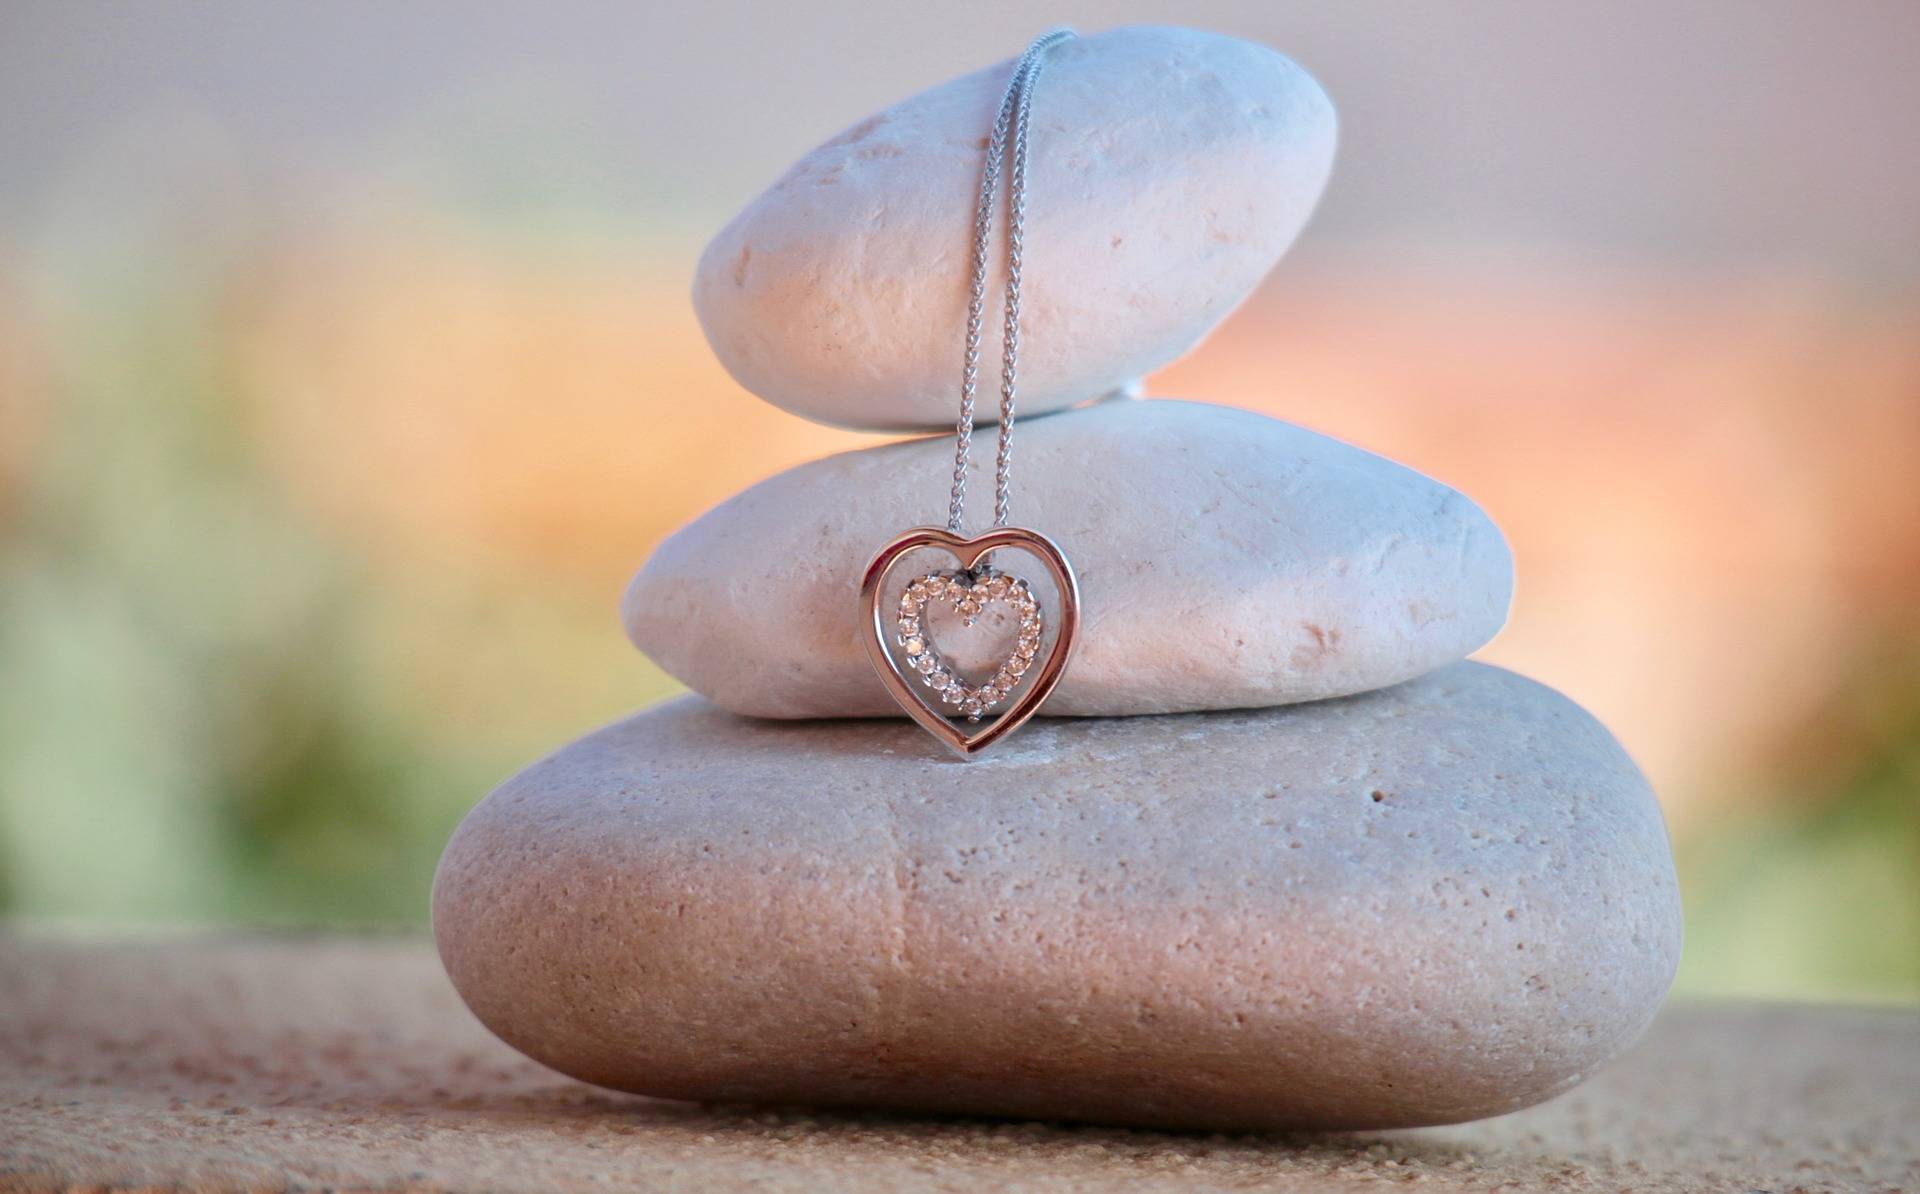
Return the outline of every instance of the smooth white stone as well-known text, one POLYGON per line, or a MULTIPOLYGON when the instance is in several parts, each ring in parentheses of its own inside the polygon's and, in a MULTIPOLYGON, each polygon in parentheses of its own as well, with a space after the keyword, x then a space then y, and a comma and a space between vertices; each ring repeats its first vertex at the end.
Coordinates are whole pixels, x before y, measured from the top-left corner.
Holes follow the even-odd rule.
MULTIPOLYGON (((1326 182, 1336 141, 1333 106, 1311 76, 1263 45, 1181 28, 1130 27, 1079 38, 1051 51, 1035 99, 1025 247, 1020 409, 1037 414, 1126 387, 1189 350, 1251 292, 1300 232, 1326 182)), ((922 93, 858 124, 807 155, 720 232, 701 258, 692 296, 717 357, 744 387, 787 410, 825 423, 872 429, 932 429, 954 419, 982 150, 1012 64, 1002 63, 922 93)), ((994 419, 1000 350, 1001 269, 990 275, 982 354, 981 416, 994 419)))
MULTIPOLYGON (((1262 706, 1344 695, 1394 684, 1456 660, 1487 642, 1504 622, 1512 589, 1512 561, 1501 533, 1473 503, 1443 485, 1359 448, 1254 413, 1202 404, 1157 400, 1116 402, 1023 422, 1016 428, 1014 522, 1053 537, 1079 574, 1084 618, 1077 655, 1043 712, 1056 715, 1116 715, 1262 706)), ((911 527, 944 522, 952 438, 939 436, 828 457, 779 474, 727 500, 666 540, 634 578, 622 606, 631 641, 675 677, 735 713, 788 718, 897 714, 864 653, 858 592, 862 570, 877 549, 911 527)), ((992 516, 991 437, 980 442, 970 488, 974 532, 992 516)), ((965 667, 994 658, 949 645, 934 628, 935 644, 965 667)), ((902 585, 920 572, 913 556, 895 573, 902 585)), ((1034 578, 1011 554, 995 566, 1034 578)), ((994 628, 982 619, 978 649, 991 645, 994 628)))
POLYGON ((1500 669, 1465 663, 1384 692, 1294 708, 1131 719, 1047 720, 972 763, 954 760, 912 726, 882 722, 776 723, 735 718, 689 696, 577 741, 511 780, 467 817, 442 859, 433 900, 436 937, 453 983, 482 1022, 511 1044, 560 1071, 600 1084, 675 1098, 857 1105, 1205 1128, 1369 1128, 1458 1121, 1512 1110, 1566 1090, 1635 1038, 1658 1008, 1680 955, 1680 903, 1661 813, 1643 778, 1603 728, 1562 695, 1500 669))

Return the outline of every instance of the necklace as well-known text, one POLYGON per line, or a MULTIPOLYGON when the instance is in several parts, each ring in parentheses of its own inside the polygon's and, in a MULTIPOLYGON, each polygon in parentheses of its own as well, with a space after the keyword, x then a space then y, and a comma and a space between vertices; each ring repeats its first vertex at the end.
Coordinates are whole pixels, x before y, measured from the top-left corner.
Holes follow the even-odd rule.
POLYGON ((1010 525, 1010 473, 1019 344, 1021 276, 1031 98, 1048 49, 1074 36, 1061 28, 1035 38, 1015 64, 990 137, 982 171, 971 258, 971 284, 951 494, 946 526, 909 529, 880 550, 866 568, 860 589, 867 651, 878 675, 895 701, 920 725, 963 756, 971 756, 1019 728, 1049 696, 1063 674, 1079 631, 1079 591, 1073 571, 1056 543, 1036 531, 1010 525), (998 187, 1009 143, 1004 327, 993 527, 970 539, 963 531, 988 260, 998 187), (969 627, 991 606, 1003 603, 1017 624, 1014 646, 985 680, 970 681, 933 645, 931 616, 942 601, 969 627), (1043 648, 1046 627, 1040 597, 1026 579, 992 566, 992 555, 1002 548, 1028 553, 1051 579, 1059 601, 1059 617, 1050 648, 1043 648), (905 556, 927 548, 955 559, 956 569, 927 571, 903 586, 889 607, 890 575, 905 556))

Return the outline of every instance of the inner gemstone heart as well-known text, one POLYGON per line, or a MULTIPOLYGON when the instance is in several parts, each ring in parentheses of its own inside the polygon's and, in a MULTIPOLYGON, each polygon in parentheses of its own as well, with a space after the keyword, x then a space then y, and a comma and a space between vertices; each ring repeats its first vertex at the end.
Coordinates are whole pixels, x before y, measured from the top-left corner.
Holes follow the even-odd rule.
POLYGON ((973 723, 1006 699, 1033 665, 1039 650, 1044 618, 1027 581, 983 566, 968 572, 931 572, 911 582, 900 597, 895 638, 906 656, 908 668, 940 696, 941 701, 973 723), (1005 603, 1018 623, 1013 649, 983 684, 971 683, 934 645, 931 633, 931 612, 942 602, 947 602, 965 626, 972 626, 994 602, 1005 603))

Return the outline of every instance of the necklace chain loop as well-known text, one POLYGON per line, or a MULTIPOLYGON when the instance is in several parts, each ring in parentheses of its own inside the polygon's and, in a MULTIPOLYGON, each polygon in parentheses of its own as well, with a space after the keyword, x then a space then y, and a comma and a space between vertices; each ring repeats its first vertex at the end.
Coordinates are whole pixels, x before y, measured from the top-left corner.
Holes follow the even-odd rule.
POLYGON ((947 525, 949 533, 962 534, 974 415, 991 232, 999 182, 1011 137, 1011 162, 1008 181, 1007 258, 1000 407, 995 465, 995 528, 1009 523, 1011 447, 1017 385, 1023 242, 1031 97, 1049 48, 1074 36, 1070 29, 1054 29, 1035 39, 1016 62, 993 127, 982 171, 972 250, 972 267, 959 416, 956 423, 955 465, 947 525))

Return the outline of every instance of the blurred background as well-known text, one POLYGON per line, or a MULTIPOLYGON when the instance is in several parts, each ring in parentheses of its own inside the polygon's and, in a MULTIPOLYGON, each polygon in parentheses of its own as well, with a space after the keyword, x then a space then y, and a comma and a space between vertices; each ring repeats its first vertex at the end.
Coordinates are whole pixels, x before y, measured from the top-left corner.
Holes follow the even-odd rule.
POLYGON ((1268 42, 1316 73, 1342 113, 1342 152, 1316 221, 1259 294, 1196 353, 1148 382, 1149 392, 1241 405, 1297 421, 1404 461, 1470 494, 1506 528, 1519 558, 1515 615, 1484 657, 1559 686, 1611 725, 1663 795, 1690 913, 1682 991, 1803 998, 1920 999, 1920 70, 1920 6, 1909 1, 1427 5, 1213 0, 1152 4, 446 4, 10 3, 0 29, 0 916, 91 925, 423 926, 433 861, 453 824, 494 782, 560 742, 675 689, 621 638, 614 607, 625 579, 666 532, 742 486, 806 458, 866 442, 777 412, 738 390, 705 349, 686 295, 705 238, 805 149, 908 93, 1011 54, 1042 27, 1173 19, 1268 42))

